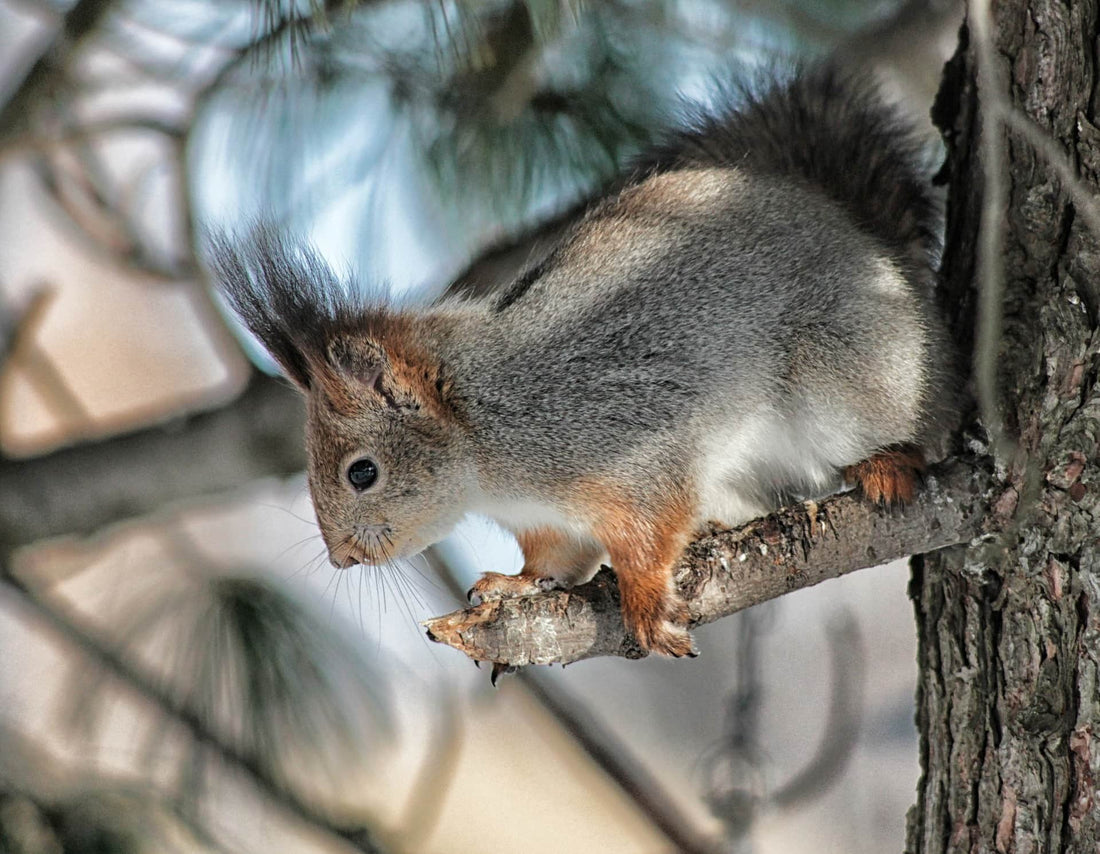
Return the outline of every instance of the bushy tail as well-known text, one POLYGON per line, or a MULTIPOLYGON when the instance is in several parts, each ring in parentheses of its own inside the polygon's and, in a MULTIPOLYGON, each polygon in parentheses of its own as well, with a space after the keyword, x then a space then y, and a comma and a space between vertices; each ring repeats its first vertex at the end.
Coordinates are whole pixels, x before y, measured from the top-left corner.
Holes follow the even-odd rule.
POLYGON ((725 112, 695 117, 688 128, 662 148, 648 166, 662 171, 710 165, 734 165, 754 172, 781 175, 810 183, 844 206, 864 230, 876 236, 920 269, 927 270, 938 256, 941 212, 923 164, 927 161, 925 145, 903 116, 883 100, 874 83, 858 80, 830 63, 800 71, 789 81, 758 94, 742 93, 739 107, 725 112))

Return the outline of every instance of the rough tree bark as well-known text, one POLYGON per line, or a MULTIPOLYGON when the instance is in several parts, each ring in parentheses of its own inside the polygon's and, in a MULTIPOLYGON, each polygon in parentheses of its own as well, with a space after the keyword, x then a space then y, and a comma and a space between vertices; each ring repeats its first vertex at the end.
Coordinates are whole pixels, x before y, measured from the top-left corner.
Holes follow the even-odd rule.
MULTIPOLYGON (((1005 426, 1019 447, 1001 472, 1005 487, 992 506, 1004 529, 994 540, 947 550, 914 561, 912 588, 920 636, 918 708, 923 775, 908 826, 907 852, 1091 852, 1100 851, 1100 697, 1096 686, 1100 651, 1100 478, 1097 473, 1100 408, 1098 314, 1100 307, 1100 239, 1085 227, 1049 165, 1023 138, 1009 133, 1005 150, 1008 202, 1004 252, 1004 330, 998 354, 1000 395, 1005 426)), ((1064 149, 1094 193, 1100 175, 1100 130, 1095 126, 1098 102, 1098 13, 1096 0, 1001 0, 994 9, 992 73, 986 85, 996 86, 1064 149)), ((945 282, 968 329, 981 200, 985 191, 980 124, 993 129, 989 96, 978 83, 975 37, 950 67, 942 116, 952 151, 945 282)))

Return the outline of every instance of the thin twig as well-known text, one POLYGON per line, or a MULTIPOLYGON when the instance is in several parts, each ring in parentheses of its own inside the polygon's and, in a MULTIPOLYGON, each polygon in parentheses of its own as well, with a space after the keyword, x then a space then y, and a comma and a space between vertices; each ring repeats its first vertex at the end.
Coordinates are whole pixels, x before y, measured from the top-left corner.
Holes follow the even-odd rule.
POLYGON ((461 717, 452 712, 453 703, 445 697, 435 704, 439 711, 436 717, 437 724, 405 808, 402 820, 396 825, 402 829, 402 846, 406 851, 420 850, 431 836, 439 822, 446 797, 458 768, 464 736, 461 717))
POLYGON ((673 844, 681 854, 716 854, 721 850, 716 840, 704 836, 694 829, 691 822, 676 806, 658 779, 634 757, 634 753, 588 708, 572 697, 564 687, 535 672, 524 670, 516 674, 527 689, 606 774, 631 798, 638 807, 673 844))
POLYGON ((108 204, 100 189, 86 171, 78 171, 71 185, 79 187, 79 193, 73 193, 59 177, 64 173, 52 158, 38 158, 34 165, 36 173, 48 195, 55 203, 75 235, 91 249, 101 254, 110 261, 136 273, 148 280, 174 284, 195 274, 197 270, 190 265, 194 262, 187 258, 174 266, 166 265, 149 255, 139 241, 135 243, 131 235, 132 227, 126 223, 124 216, 108 204), (82 179, 84 186, 78 185, 77 178, 82 179))
MULTIPOLYGON (((55 177, 45 185, 72 220, 89 238, 93 248, 105 251, 109 258, 122 267, 156 279, 174 282, 196 275, 197 269, 194 257, 164 261, 151 251, 132 212, 126 209, 123 192, 114 185, 116 181, 104 164, 98 152, 86 140, 76 143, 69 152, 79 168, 73 182, 93 208, 98 221, 90 223, 67 193, 62 192, 56 176, 61 174, 52 158, 45 160, 55 177), (96 239, 97 225, 101 234, 105 231, 107 236, 96 239)), ((183 147, 177 143, 176 154, 178 161, 183 147)), ((183 194, 182 184, 179 193, 183 194)))
POLYGON ((1006 159, 1004 133, 1000 120, 1005 111, 1001 77, 997 72, 991 33, 992 26, 990 0, 970 0, 968 19, 974 37, 978 84, 983 109, 979 143, 984 181, 977 252, 977 277, 979 284, 978 321, 974 360, 975 390, 983 424, 989 433, 994 454, 1002 460, 1012 457, 1013 451, 1003 423, 998 382, 999 349, 1002 336, 1004 288, 1003 262, 1007 190, 1004 176, 1006 159))
POLYGON ((1004 109, 998 110, 1000 119, 1012 130, 1024 139, 1042 156, 1057 174, 1062 185, 1071 198, 1076 209, 1096 237, 1100 239, 1100 206, 1094 189, 1088 186, 1079 176, 1069 155, 1058 146, 1055 140, 1017 107, 1007 103, 1004 109))
MULTIPOLYGON (((634 756, 633 750, 614 735, 583 702, 570 694, 557 682, 522 670, 517 673, 518 682, 576 742, 594 764, 629 798, 678 851, 699 854, 713 854, 713 846, 696 830, 692 821, 679 810, 663 786, 634 756)), ((458 600, 465 596, 456 579, 449 561, 433 547, 426 552, 428 561, 458 600)))
POLYGON ((5 354, 6 370, 21 369, 40 398, 59 420, 78 434, 87 430, 95 423, 91 413, 73 390, 64 374, 58 369, 50 355, 38 344, 37 337, 45 317, 56 296, 54 289, 43 284, 34 294, 22 315, 14 331, 11 342, 5 354))
POLYGON ((760 654, 761 639, 767 624, 773 622, 774 602, 740 613, 737 623, 737 637, 733 644, 732 658, 735 662, 735 685, 726 703, 726 719, 722 738, 707 754, 705 762, 707 781, 705 799, 712 812, 724 825, 727 839, 736 847, 746 841, 765 795, 763 768, 764 757, 760 745, 760 728, 763 694, 760 654))
POLYGON ((135 116, 120 116, 88 123, 64 129, 56 133, 25 133, 0 140, 0 160, 69 145, 113 133, 133 131, 147 131, 161 135, 176 142, 182 142, 186 133, 186 125, 168 120, 139 115, 135 116))
POLYGON ((858 741, 862 715, 862 701, 865 678, 865 666, 858 624, 849 613, 828 627, 832 691, 830 703, 818 748, 804 767, 770 796, 770 804, 781 809, 791 809, 823 793, 842 774, 850 759, 858 741))

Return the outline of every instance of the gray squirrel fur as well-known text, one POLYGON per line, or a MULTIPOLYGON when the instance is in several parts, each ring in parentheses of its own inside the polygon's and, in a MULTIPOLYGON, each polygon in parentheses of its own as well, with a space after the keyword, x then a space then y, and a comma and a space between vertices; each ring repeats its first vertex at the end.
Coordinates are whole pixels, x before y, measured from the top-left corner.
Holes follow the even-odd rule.
POLYGON ((954 424, 958 395, 950 344, 933 293, 939 217, 917 142, 871 87, 826 66, 803 72, 735 111, 702 118, 641 164, 614 192, 592 206, 546 259, 499 293, 401 309, 383 300, 355 301, 316 254, 259 225, 241 240, 211 237, 211 266, 229 302, 308 398, 309 481, 318 519, 334 564, 378 563, 415 553, 444 537, 467 512, 486 514, 516 534, 526 561, 519 577, 487 573, 472 592, 483 600, 585 581, 608 558, 619 580, 625 622, 644 649, 677 656, 693 653, 685 608, 671 585, 672 567, 695 532, 709 523, 739 524, 796 498, 817 497, 854 480, 874 499, 905 499, 924 453, 939 450, 954 424), (377 479, 361 492, 349 482, 349 465, 365 457, 376 466, 377 479))

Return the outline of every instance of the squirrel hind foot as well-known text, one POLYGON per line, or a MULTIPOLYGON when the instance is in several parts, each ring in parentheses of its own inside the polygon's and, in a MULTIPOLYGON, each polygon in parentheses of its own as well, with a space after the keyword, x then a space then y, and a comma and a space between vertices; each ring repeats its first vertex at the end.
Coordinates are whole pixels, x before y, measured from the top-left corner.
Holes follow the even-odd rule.
POLYGON ((639 645, 648 652, 675 658, 689 657, 694 658, 700 654, 688 629, 667 619, 661 619, 654 622, 632 626, 631 630, 639 645))
POLYGON ((689 657, 694 659, 699 653, 691 634, 685 625, 689 618, 687 607, 683 602, 676 598, 667 603, 663 613, 650 612, 639 615, 630 615, 624 611, 624 622, 640 646, 648 652, 675 658, 689 657))
POLYGON ((923 452, 915 446, 902 445, 883 450, 862 461, 844 469, 844 478, 847 483, 858 485, 869 500, 889 506, 912 502, 920 475, 926 467, 923 452))

